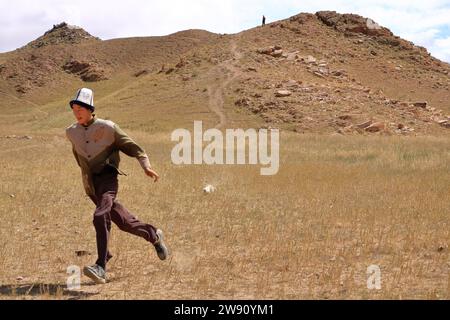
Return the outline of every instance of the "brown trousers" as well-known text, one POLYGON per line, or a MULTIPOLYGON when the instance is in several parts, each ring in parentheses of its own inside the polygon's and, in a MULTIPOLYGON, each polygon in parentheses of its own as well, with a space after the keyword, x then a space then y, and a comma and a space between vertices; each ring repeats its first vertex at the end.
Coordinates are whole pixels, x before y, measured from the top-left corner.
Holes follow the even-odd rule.
POLYGON ((118 191, 118 174, 115 168, 106 165, 104 170, 99 174, 93 176, 93 180, 95 189, 96 197, 90 197, 96 206, 93 219, 93 223, 96 231, 96 235, 98 259, 96 264, 102 267, 106 270, 106 264, 112 257, 108 249, 108 242, 111 229, 111 221, 115 223, 121 230, 143 238, 150 243, 154 243, 157 239, 156 232, 156 228, 149 224, 141 222, 137 219, 122 205, 115 199, 118 191))

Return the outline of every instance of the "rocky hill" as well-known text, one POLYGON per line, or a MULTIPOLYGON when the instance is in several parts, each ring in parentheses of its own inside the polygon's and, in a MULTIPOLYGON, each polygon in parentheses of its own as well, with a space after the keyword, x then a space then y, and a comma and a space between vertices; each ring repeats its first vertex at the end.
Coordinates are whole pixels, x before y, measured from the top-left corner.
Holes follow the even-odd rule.
POLYGON ((101 40, 98 38, 94 37, 80 27, 69 25, 65 22, 55 25, 42 36, 35 40, 29 43, 26 47, 35 48, 40 48, 44 46, 60 44, 78 44, 84 41, 89 40, 101 40))
POLYGON ((431 56, 426 49, 398 37, 372 20, 357 15, 324 11, 314 14, 303 13, 284 20, 231 35, 219 35, 200 30, 190 30, 163 37, 131 38, 102 41, 80 28, 63 23, 55 26, 41 37, 16 51, 0 54, 0 109, 10 105, 19 106, 21 101, 31 101, 40 106, 52 105, 71 96, 77 87, 92 86, 106 98, 100 104, 108 102, 108 108, 113 115, 125 105, 133 107, 136 119, 132 121, 135 125, 147 127, 146 110, 152 107, 152 117, 175 125, 176 120, 208 119, 219 127, 256 124, 264 126, 274 126, 298 132, 353 134, 447 134, 450 126, 450 90, 449 65, 431 56))

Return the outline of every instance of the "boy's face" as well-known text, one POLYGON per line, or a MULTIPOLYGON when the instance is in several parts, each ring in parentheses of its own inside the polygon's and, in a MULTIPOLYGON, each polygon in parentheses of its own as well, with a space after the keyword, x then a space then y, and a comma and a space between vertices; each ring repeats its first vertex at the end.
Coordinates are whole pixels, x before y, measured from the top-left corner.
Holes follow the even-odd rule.
POLYGON ((72 110, 75 117, 79 124, 84 125, 88 123, 92 118, 92 113, 88 109, 76 104, 73 104, 72 110))

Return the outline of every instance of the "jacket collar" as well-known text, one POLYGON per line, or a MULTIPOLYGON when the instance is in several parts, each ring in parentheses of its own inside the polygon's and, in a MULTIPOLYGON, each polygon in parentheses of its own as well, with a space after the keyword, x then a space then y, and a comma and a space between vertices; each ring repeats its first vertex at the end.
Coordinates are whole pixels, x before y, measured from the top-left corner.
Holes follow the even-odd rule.
POLYGON ((97 119, 95 115, 96 114, 93 114, 93 118, 85 125, 81 125, 81 126, 86 128, 92 125, 97 119))

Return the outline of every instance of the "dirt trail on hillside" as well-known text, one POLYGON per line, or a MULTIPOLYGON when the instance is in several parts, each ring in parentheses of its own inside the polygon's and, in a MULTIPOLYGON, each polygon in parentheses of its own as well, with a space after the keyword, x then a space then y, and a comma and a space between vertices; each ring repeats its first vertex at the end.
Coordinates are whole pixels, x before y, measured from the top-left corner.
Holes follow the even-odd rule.
POLYGON ((232 81, 241 75, 241 72, 237 66, 237 62, 241 59, 242 55, 237 48, 237 44, 235 39, 231 39, 230 44, 230 50, 233 56, 232 58, 224 61, 212 69, 209 74, 213 81, 210 81, 211 84, 207 87, 209 98, 209 109, 219 117, 219 122, 215 128, 220 129, 225 127, 228 122, 224 108, 225 94, 225 90, 232 81))

